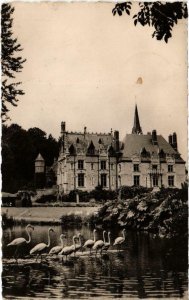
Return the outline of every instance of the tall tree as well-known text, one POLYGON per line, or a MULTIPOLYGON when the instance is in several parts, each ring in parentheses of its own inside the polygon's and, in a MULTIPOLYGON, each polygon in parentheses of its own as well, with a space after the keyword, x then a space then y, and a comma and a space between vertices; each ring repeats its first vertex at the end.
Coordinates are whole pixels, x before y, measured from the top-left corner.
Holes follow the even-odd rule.
POLYGON ((128 2, 120 3, 116 4, 112 11, 113 15, 117 15, 122 16, 123 12, 129 15, 131 15, 134 20, 134 25, 139 24, 143 26, 150 26, 155 29, 152 35, 154 37, 158 40, 163 40, 167 43, 172 36, 172 29, 177 23, 179 19, 186 18, 188 17, 187 6, 187 2, 165 2, 156 1, 152 2, 139 2, 138 5, 139 8, 137 13, 133 15, 132 12, 132 2, 128 2))
POLYGON ((2 121, 5 122, 8 118, 8 110, 9 112, 8 105, 10 104, 17 107, 18 96, 24 94, 23 90, 19 88, 20 82, 15 82, 15 75, 17 72, 21 72, 22 68, 23 68, 23 64, 26 60, 21 57, 17 53, 23 50, 18 42, 16 38, 13 37, 13 33, 12 29, 13 21, 12 14, 13 16, 14 8, 8 3, 4 3, 6 4, 2 4, 1 15, 1 50, 2 72, 3 79, 2 82, 2 110, 1 114, 2 116, 2 121))

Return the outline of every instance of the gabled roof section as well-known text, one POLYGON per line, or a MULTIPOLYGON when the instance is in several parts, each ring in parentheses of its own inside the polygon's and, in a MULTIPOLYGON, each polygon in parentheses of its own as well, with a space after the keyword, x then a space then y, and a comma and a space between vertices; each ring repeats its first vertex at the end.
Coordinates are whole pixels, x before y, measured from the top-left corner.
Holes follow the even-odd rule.
POLYGON ((77 149, 83 149, 81 150, 87 153, 88 151, 88 149, 90 149, 94 147, 95 153, 94 153, 95 155, 98 151, 98 150, 103 148, 103 149, 107 150, 109 145, 113 144, 114 139, 112 135, 110 133, 106 134, 96 133, 75 133, 67 132, 67 134, 66 138, 68 145, 68 149, 72 144, 77 149), (101 140, 101 142, 99 145, 99 140, 101 140))
POLYGON ((124 147, 122 151, 122 157, 126 159, 131 159, 132 156, 136 154, 140 155, 143 148, 144 149, 151 155, 156 154, 158 155, 161 152, 165 153, 165 155, 174 155, 176 161, 184 162, 177 151, 175 151, 172 147, 161 135, 157 135, 157 145, 152 144, 152 136, 151 134, 143 135, 131 134, 127 134, 123 142, 124 142, 124 147))

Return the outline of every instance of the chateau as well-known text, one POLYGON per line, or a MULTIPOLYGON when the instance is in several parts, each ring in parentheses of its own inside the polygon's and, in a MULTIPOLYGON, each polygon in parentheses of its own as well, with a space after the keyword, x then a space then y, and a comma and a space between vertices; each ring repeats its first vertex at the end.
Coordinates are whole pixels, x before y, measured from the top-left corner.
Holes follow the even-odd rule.
MULTIPOLYGON (((168 143, 162 136, 157 134, 156 130, 143 134, 139 119, 137 105, 135 108, 134 123, 131 134, 127 134, 122 142, 120 140, 118 131, 107 133, 89 133, 85 126, 83 132, 71 132, 67 131, 65 122, 61 122, 61 139, 62 143, 56 167, 57 177, 57 186, 59 193, 69 193, 71 190, 78 189, 85 191, 93 190, 96 186, 101 185, 103 189, 115 190, 121 186, 133 186, 156 187, 163 187, 180 188, 185 179, 185 163, 178 151, 176 132, 168 136, 168 143)), ((37 166, 40 164, 36 161, 37 166)))

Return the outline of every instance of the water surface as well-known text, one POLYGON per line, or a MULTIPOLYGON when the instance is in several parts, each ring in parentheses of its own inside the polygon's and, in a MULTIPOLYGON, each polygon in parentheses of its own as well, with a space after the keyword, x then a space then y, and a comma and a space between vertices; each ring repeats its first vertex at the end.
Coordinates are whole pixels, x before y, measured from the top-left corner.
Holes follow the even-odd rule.
MULTIPOLYGON (((17 265, 13 258, 14 248, 5 246, 16 237, 27 237, 24 227, 20 226, 5 229, 3 233, 2 247, 3 255, 3 269, 2 276, 3 294, 4 298, 13 299, 19 299, 23 297, 33 298, 64 299, 94 299, 104 297, 104 299, 110 299, 115 298, 120 299, 169 298, 186 298, 187 294, 187 245, 181 244, 176 241, 170 241, 154 238, 148 234, 128 232, 126 234, 126 241, 122 248, 122 252, 118 253, 112 245, 108 252, 101 257, 94 254, 90 256, 85 252, 79 252, 76 258, 70 257, 67 263, 62 261, 60 257, 51 257, 47 256, 41 263, 40 259, 36 262, 34 258, 29 256, 29 250, 35 245, 40 242, 47 242, 47 236, 48 226, 35 226, 31 243, 20 249, 20 258, 17 265)), ((72 236, 81 232, 85 240, 92 237, 92 232, 88 227, 84 226, 81 228, 61 228, 61 226, 53 226, 55 233, 51 235, 51 247, 60 244, 59 237, 62 232, 68 236, 67 244, 72 244, 72 236)), ((112 242, 117 236, 122 235, 121 231, 115 228, 112 232, 112 242)), ((97 238, 102 239, 102 230, 98 229, 97 238)))

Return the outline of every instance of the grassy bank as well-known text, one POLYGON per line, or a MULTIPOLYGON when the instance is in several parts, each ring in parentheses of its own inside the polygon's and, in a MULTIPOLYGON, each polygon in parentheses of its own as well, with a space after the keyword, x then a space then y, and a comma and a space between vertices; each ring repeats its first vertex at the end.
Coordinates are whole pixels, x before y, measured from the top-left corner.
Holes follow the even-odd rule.
POLYGON ((90 221, 92 215, 98 211, 99 207, 47 207, 43 208, 41 207, 21 208, 16 208, 14 207, 10 208, 1 208, 2 218, 5 226, 11 224, 11 225, 18 224, 24 224, 28 223, 35 224, 66 224, 77 223, 75 224, 81 223, 85 223, 90 221))
POLYGON ((163 237, 183 236, 187 236, 188 222, 188 208, 187 203, 188 193, 187 188, 181 190, 177 189, 163 189, 158 192, 154 193, 145 189, 132 190, 124 191, 122 194, 122 199, 118 200, 108 201, 99 211, 97 215, 90 217, 92 218, 91 222, 96 226, 101 225, 105 227, 118 226, 137 230, 141 230, 151 232, 163 237))

